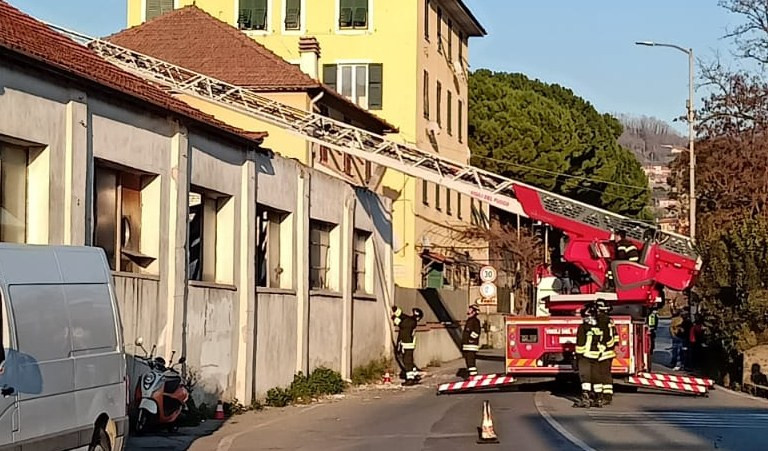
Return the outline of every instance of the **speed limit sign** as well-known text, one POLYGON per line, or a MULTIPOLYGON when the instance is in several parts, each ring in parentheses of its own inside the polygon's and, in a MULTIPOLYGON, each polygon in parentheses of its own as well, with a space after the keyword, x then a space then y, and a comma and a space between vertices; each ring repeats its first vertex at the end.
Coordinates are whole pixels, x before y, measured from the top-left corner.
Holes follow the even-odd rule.
POLYGON ((496 269, 492 266, 488 266, 481 267, 480 273, 480 277, 482 282, 495 282, 497 277, 497 273, 496 269))

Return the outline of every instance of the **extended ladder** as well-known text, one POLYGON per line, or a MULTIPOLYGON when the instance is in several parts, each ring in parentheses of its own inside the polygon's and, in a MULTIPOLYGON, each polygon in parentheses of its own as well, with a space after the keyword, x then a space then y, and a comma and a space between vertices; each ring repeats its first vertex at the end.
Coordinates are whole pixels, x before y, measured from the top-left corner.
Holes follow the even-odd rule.
POLYGON ((47 24, 53 29, 86 46, 106 60, 129 72, 167 87, 171 92, 182 93, 221 105, 282 128, 307 140, 390 169, 447 187, 506 211, 528 217, 513 192, 516 186, 523 186, 537 191, 545 208, 552 213, 610 232, 623 228, 633 238, 642 240, 649 233, 658 237, 662 247, 679 254, 691 256, 692 248, 688 237, 658 230, 654 225, 641 222, 471 166, 446 159, 408 144, 400 143, 330 118, 288 106, 263 96, 252 90, 234 85, 114 44, 53 25, 47 24))

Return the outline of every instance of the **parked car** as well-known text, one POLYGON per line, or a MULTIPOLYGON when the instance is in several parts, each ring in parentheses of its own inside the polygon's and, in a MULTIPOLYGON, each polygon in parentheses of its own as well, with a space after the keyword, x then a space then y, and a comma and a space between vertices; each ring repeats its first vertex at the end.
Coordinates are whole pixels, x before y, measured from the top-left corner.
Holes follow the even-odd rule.
POLYGON ((122 450, 128 428, 127 405, 128 400, 126 366, 120 316, 109 267, 103 249, 90 247, 0 244, 0 326, 2 333, 0 360, 0 450, 22 450, 45 449, 122 450))

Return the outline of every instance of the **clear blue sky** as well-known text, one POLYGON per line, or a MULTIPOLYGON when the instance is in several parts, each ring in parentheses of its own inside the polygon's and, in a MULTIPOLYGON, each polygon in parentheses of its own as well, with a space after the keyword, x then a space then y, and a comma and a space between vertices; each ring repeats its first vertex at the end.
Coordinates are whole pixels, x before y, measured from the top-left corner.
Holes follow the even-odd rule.
MULTIPOLYGON (((687 60, 684 54, 672 49, 639 47, 632 44, 638 40, 652 40, 693 47, 698 57, 711 59, 717 50, 729 60, 730 43, 721 39, 727 25, 732 25, 736 19, 717 5, 717 0, 652 0, 632 1, 596 0, 465 0, 488 31, 488 37, 471 40, 470 46, 470 63, 473 69, 482 68, 503 71, 521 72, 531 77, 567 86, 591 102, 602 112, 652 115, 667 121, 683 114, 687 95, 687 60)), ((87 34, 103 36, 124 28, 126 23, 126 0, 9 0, 12 4, 35 16, 87 34)), ((684 129, 679 123, 675 128, 684 129)))

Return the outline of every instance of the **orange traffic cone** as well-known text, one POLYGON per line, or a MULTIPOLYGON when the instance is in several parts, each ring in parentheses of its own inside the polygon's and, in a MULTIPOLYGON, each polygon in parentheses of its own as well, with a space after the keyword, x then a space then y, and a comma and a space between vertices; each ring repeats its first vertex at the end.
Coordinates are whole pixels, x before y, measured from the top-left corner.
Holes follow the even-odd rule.
POLYGON ((383 383, 386 384, 391 384, 391 376, 389 372, 386 372, 383 377, 383 383))
POLYGON ((495 443, 499 443, 499 441, 494 430, 489 400, 485 400, 483 406, 483 412, 482 425, 478 428, 479 436, 477 443, 482 444, 495 443))
POLYGON ((215 420, 221 420, 225 419, 224 411, 222 402, 219 399, 216 409, 214 417, 215 420))

